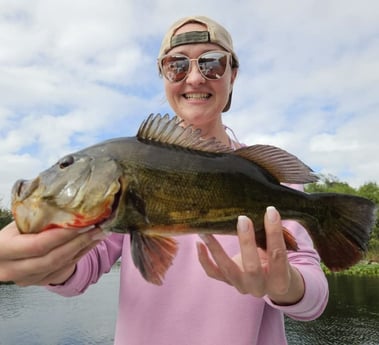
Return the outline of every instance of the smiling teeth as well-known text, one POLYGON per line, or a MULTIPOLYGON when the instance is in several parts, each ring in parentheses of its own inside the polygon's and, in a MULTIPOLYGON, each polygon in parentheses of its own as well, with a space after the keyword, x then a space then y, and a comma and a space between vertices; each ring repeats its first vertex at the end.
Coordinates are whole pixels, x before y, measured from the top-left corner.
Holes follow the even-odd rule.
POLYGON ((210 97, 209 94, 199 93, 193 93, 191 94, 185 94, 185 98, 188 99, 200 99, 200 100, 204 99, 208 99, 210 97))

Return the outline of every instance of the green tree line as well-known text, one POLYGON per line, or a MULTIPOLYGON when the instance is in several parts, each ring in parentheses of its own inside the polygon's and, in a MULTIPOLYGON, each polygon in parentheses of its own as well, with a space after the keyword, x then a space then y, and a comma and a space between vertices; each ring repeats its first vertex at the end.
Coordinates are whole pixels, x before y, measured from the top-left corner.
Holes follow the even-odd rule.
POLYGON ((6 225, 10 223, 13 219, 11 212, 11 211, 4 208, 0 207, 0 230, 6 225))

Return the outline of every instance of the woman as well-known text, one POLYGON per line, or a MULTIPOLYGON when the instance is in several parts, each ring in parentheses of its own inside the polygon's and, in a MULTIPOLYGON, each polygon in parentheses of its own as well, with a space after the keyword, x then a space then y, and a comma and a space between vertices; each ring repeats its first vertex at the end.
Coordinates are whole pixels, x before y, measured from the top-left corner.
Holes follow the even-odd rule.
MULTIPOLYGON (((271 205, 267 210, 264 221, 267 240, 267 252, 256 247, 252 221, 246 217, 240 215, 237 226, 238 238, 234 236, 202 236, 202 243, 195 234, 178 237, 179 252, 167 273, 162 286, 156 286, 145 281, 130 260, 130 243, 127 235, 113 234, 105 238, 98 228, 82 235, 64 228, 35 235, 20 235, 13 223, 0 232, 0 280, 12 280, 21 285, 49 285, 48 289, 64 296, 73 296, 84 292, 89 285, 96 282, 122 256, 119 308, 115 339, 115 344, 142 345, 194 344, 199 345, 257 344, 261 345, 286 344, 283 318, 284 314, 299 320, 311 320, 316 318, 324 311, 328 296, 328 286, 320 265, 319 258, 306 231, 295 221, 281 221, 279 213, 271 205), (296 238, 299 248, 298 252, 286 252, 281 226, 286 227, 296 238)), ((230 108, 232 92, 238 69, 238 59, 233 49, 231 37, 223 27, 207 17, 187 17, 173 24, 163 39, 158 61, 159 70, 163 77, 166 96, 174 112, 185 123, 201 129, 204 137, 215 137, 221 142, 234 148, 239 147, 239 143, 230 139, 222 122, 222 113, 230 108)))

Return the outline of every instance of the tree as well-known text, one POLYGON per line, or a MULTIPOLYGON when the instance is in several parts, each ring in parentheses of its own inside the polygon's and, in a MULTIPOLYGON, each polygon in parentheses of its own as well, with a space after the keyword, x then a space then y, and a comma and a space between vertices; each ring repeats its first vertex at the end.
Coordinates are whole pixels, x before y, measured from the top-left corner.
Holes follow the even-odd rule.
POLYGON ((313 183, 306 185, 305 190, 310 193, 321 192, 329 192, 358 195, 358 193, 353 187, 349 186, 346 182, 342 182, 338 180, 338 178, 332 175, 320 175, 320 182, 313 183))
POLYGON ((9 210, 1 208, 0 209, 0 230, 6 225, 10 223, 13 219, 12 214, 9 210))

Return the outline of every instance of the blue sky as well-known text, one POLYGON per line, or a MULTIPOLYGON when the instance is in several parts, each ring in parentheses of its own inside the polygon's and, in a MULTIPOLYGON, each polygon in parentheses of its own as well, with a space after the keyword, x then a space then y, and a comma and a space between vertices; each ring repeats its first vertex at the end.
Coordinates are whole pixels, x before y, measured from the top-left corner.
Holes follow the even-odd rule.
POLYGON ((31 178, 52 164, 63 155, 107 138, 134 135, 143 119, 152 112, 171 112, 165 99, 162 82, 156 71, 156 58, 163 34, 173 21, 183 16, 197 14, 208 15, 225 25, 232 35, 241 66, 234 90, 232 108, 224 117, 224 122, 233 129, 240 141, 250 144, 261 143, 277 145, 295 154, 319 173, 330 174, 356 187, 370 181, 379 182, 379 2, 375 0, 303 0, 256 0, 231 2, 195 0, 183 4, 173 0, 150 1, 114 0, 0 0, 0 160, 0 197, 2 205, 8 207, 11 187, 17 178, 31 178))

